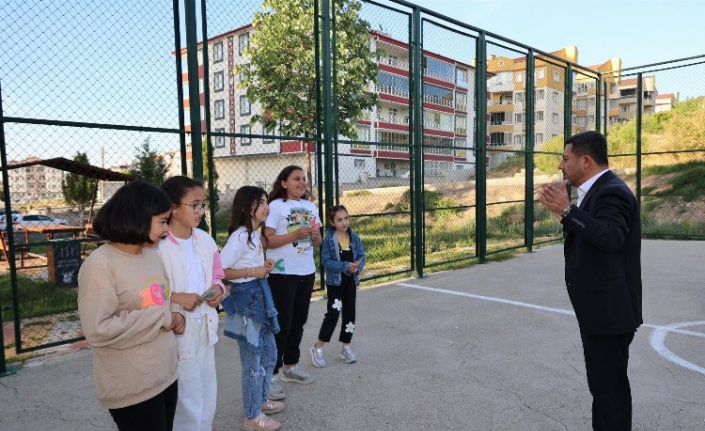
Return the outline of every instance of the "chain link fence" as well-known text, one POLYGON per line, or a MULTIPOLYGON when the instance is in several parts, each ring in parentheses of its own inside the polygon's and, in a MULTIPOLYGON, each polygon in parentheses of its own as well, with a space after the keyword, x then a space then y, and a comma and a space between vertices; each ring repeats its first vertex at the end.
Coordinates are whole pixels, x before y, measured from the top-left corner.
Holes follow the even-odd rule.
POLYGON ((116 4, 9 2, 0 21, 0 74, 4 218, 3 235, 4 259, 0 264, 0 307, 4 307, 1 321, 13 329, 4 347, 24 352, 80 339, 74 275, 84 257, 101 241, 90 232, 91 215, 122 183, 141 176, 159 184, 165 176, 203 173, 209 187, 209 227, 218 244, 223 246, 234 193, 242 185, 256 185, 268 191, 280 170, 294 164, 307 171, 311 196, 325 220, 326 206, 345 204, 367 251, 368 261, 363 279, 369 281, 467 265, 562 239, 561 224, 533 199, 535 188, 561 180, 557 167, 563 147, 564 131, 603 130, 608 134, 612 167, 628 180, 641 199, 645 237, 703 238, 703 118, 702 57, 628 71, 608 64, 594 70, 579 66, 571 48, 547 53, 406 3, 390 0, 355 2, 339 0, 286 9, 287 1, 240 1, 212 0, 190 3, 196 13, 129 0, 116 4), (28 228, 27 215, 53 216, 57 231, 28 228), (282 6, 289 19, 268 26, 262 13, 282 6), (375 102, 371 108, 358 111, 360 95, 375 102), (280 103, 266 104, 270 94, 280 95, 280 103), (363 80, 360 92, 345 86, 363 80), (266 75, 269 70, 280 74, 279 82, 266 75), (367 22, 363 33, 353 23, 367 22))

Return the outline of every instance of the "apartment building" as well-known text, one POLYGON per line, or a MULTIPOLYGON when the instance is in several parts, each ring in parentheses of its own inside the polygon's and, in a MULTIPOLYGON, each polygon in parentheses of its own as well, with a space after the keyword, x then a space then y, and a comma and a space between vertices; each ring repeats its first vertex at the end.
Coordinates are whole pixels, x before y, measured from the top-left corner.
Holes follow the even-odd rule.
MULTIPOLYGON (((248 25, 208 39, 211 130, 217 133, 239 133, 245 135, 261 135, 265 137, 213 137, 214 159, 219 175, 218 187, 226 193, 246 184, 256 184, 268 190, 275 175, 285 166, 293 163, 303 165, 307 151, 306 144, 299 140, 282 141, 272 138, 280 134, 278 130, 266 132, 261 124, 250 125, 251 116, 261 113, 260 107, 247 100, 244 89, 238 88, 239 76, 232 74, 237 65, 249 65, 249 60, 244 54, 253 26, 248 25)), ((376 59, 379 65, 379 75, 376 83, 370 82, 368 92, 378 94, 379 104, 372 112, 368 112, 357 123, 358 138, 356 143, 340 143, 337 148, 340 183, 360 182, 373 177, 405 177, 410 169, 409 151, 410 137, 409 53, 407 44, 381 32, 371 31, 369 39, 371 50, 380 53, 376 59)), ((474 122, 474 69, 469 65, 432 52, 424 52, 423 142, 430 147, 424 150, 425 175, 456 176, 466 178, 474 169, 473 131, 471 126, 474 122)), ((201 99, 203 103, 203 50, 199 49, 201 99)), ((309 152, 315 151, 315 146, 309 142, 309 152)))
MULTIPOLYGON (((527 114, 526 109, 526 57, 511 58, 504 56, 490 55, 487 62, 488 74, 487 90, 488 94, 488 149, 497 151, 490 151, 489 167, 499 163, 512 154, 507 151, 521 150, 525 147, 527 114)), ((565 68, 537 56, 535 62, 534 74, 535 86, 534 99, 535 103, 534 116, 534 142, 537 147, 552 137, 563 134, 563 122, 565 83, 565 68)), ((577 48, 573 46, 551 53, 568 61, 577 62, 577 48)))
POLYGON ((30 204, 34 202, 59 199, 63 199, 63 194, 61 186, 64 175, 64 171, 39 164, 31 164, 42 160, 35 155, 23 160, 8 162, 9 169, 7 171, 10 190, 10 200, 15 204, 30 204), (12 165, 27 164, 26 166, 13 169, 12 165))

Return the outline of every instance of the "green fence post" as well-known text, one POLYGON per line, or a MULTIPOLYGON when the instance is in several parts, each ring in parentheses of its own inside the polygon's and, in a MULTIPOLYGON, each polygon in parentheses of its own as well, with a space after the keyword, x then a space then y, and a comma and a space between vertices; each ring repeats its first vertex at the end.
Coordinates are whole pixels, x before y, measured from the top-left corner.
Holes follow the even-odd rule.
POLYGON ((534 178, 533 174, 534 168, 534 129, 535 93, 535 61, 534 52, 531 48, 527 54, 526 88, 525 135, 526 142, 525 147, 525 208, 524 215, 525 223, 524 227, 525 235, 525 245, 529 253, 533 250, 534 230, 533 231, 534 209, 534 178))
MULTIPOLYGON (((7 166, 6 146, 4 124, 5 126, 2 99, 2 85, 0 81, 0 159, 3 167, 7 166)), ((6 366, 4 341, 2 312, 4 307, 0 301, 0 377, 12 374, 15 372, 6 366)), ((2 186, 7 224, 11 225, 10 201, 9 180, 7 169, 2 169, 2 178, 3 182, 2 186)), ((10 264, 11 280, 12 286, 16 285, 16 277, 14 268, 10 264)), ((8 263, 12 262, 11 257, 6 255, 4 259, 7 259, 8 263)))
MULTIPOLYGON (((192 174, 193 178, 199 179, 203 179, 202 138, 200 107, 200 90, 198 56, 197 29, 197 18, 195 0, 185 0, 185 22, 187 55, 188 75, 191 131, 192 154, 193 170, 192 174)), ((204 63, 208 61, 204 56, 204 63)))
POLYGON ((332 120, 333 120, 332 110, 331 73, 331 39, 330 34, 331 28, 330 11, 330 0, 324 0, 321 2, 322 26, 322 54, 321 58, 322 78, 322 97, 323 101, 322 111, 324 124, 324 134, 323 138, 324 154, 323 166, 324 164, 325 208, 328 208, 334 205, 334 199, 333 184, 334 180, 333 163, 333 140, 332 136, 333 130, 332 120))
POLYGON ((573 134, 572 131, 572 76, 573 74, 572 65, 568 62, 566 69, 564 81, 564 135, 563 139, 564 141, 573 134))
POLYGON ((476 104, 476 133, 475 137, 476 155, 476 244, 478 259, 480 263, 486 262, 487 248, 487 213, 486 209, 487 177, 487 168, 486 164, 487 156, 486 140, 487 130, 487 57, 485 32, 480 32, 476 41, 476 50, 477 54, 475 84, 476 104))
POLYGON ((412 143, 414 158, 411 162, 414 166, 415 173, 414 180, 413 198, 413 217, 415 221, 414 235, 415 239, 415 268, 417 277, 423 277, 425 256, 424 219, 424 211, 423 162, 424 157, 423 148, 423 101, 422 97, 423 87, 423 79, 422 60, 423 56, 421 26, 421 12, 419 7, 414 6, 412 28, 413 63, 411 67, 411 75, 413 82, 413 98, 414 126, 412 136, 412 143))
POLYGON ((642 178, 642 132, 643 110, 643 75, 641 71, 637 75, 637 101, 636 124, 636 182, 635 186, 636 190, 636 198, 639 208, 641 208, 641 204, 642 186, 641 182, 642 178))

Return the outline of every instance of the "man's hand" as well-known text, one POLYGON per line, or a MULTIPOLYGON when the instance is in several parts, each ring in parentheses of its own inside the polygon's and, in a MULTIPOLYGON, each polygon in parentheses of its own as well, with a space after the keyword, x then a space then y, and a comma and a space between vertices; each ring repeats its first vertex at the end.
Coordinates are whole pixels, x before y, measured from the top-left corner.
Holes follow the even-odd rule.
POLYGON ((562 211, 571 204, 567 191, 568 180, 563 180, 561 184, 557 187, 553 185, 549 185, 539 189, 538 201, 543 205, 552 211, 559 221, 562 217, 562 211))

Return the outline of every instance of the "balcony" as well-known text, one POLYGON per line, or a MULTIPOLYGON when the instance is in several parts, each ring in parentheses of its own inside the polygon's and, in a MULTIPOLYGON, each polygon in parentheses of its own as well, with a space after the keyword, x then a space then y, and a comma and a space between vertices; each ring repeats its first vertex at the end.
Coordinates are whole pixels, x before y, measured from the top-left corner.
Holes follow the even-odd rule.
POLYGON ((430 129, 444 131, 452 132, 453 130, 453 125, 451 124, 446 124, 429 120, 424 120, 423 124, 425 129, 430 129))
POLYGON ((409 125, 409 116, 404 116, 394 115, 396 116, 388 115, 379 115, 377 119, 380 122, 385 122, 395 124, 409 125))
POLYGON ((453 101, 451 100, 444 99, 437 96, 430 95, 424 94, 424 102, 430 103, 438 105, 445 106, 451 108, 453 107, 453 101))
POLYGON ((388 85, 380 84, 376 84, 376 91, 379 93, 387 94, 399 97, 409 98, 409 93, 408 89, 403 89, 395 87, 388 85))
POLYGON ((406 61, 400 60, 394 57, 378 57, 377 63, 381 65, 386 65, 407 71, 410 69, 410 64, 406 61))

